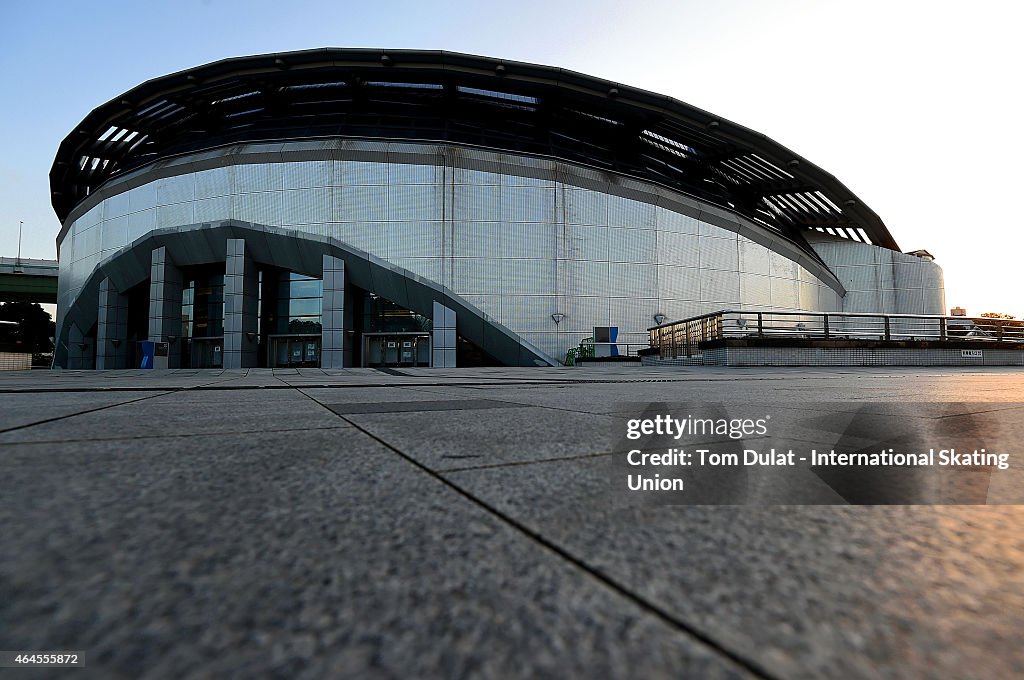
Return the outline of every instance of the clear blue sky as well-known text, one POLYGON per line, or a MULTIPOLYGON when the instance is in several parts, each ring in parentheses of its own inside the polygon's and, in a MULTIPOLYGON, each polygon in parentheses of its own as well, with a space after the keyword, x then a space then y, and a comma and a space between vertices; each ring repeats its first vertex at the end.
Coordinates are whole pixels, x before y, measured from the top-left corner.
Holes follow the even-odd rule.
POLYGON ((1019 159, 1024 158, 1022 91, 1024 2, 961 3, 904 1, 812 2, 789 0, 634 2, 536 2, 314 2, 179 0, 172 2, 5 2, 0 10, 0 120, 5 136, 0 161, 0 255, 14 255, 19 220, 25 220, 24 256, 53 258, 59 225, 49 205, 47 174, 59 142, 91 109, 147 79, 225 57, 328 46, 443 49, 560 66, 667 94, 762 132, 833 173, 880 215, 905 250, 928 248, 946 270, 947 304, 966 306, 972 315, 992 310, 1024 315, 1017 273, 1024 237, 1019 199, 1024 176, 1019 159))

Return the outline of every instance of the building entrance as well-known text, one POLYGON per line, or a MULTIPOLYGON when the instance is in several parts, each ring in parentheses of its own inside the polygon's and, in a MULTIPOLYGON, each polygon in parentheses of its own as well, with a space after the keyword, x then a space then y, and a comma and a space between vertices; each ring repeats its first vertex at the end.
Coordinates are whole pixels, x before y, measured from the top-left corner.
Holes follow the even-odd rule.
POLYGON ((429 367, 431 359, 430 333, 406 332, 408 333, 363 333, 363 366, 376 368, 391 367, 429 367))
POLYGON ((273 335, 269 337, 268 358, 267 365, 272 368, 277 367, 309 367, 314 368, 320 366, 321 335, 273 335))
POLYGON ((186 338, 184 343, 186 352, 189 360, 187 366, 193 368, 223 368, 223 336, 216 337, 202 337, 186 338))

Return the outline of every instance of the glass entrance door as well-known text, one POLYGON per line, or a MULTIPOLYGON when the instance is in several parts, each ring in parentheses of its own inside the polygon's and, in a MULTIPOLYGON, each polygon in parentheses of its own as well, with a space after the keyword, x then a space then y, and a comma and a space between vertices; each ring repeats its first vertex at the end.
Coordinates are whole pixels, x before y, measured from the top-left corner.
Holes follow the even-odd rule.
POLYGON ((189 367, 194 368, 223 368, 223 337, 202 337, 188 339, 185 343, 189 358, 189 367))
POLYGON ((364 342, 363 363, 364 367, 382 368, 387 367, 430 367, 430 334, 404 333, 391 334, 381 333, 379 334, 363 334, 364 342))
POLYGON ((269 358, 268 365, 272 367, 320 367, 320 356, 321 336, 270 336, 269 358))

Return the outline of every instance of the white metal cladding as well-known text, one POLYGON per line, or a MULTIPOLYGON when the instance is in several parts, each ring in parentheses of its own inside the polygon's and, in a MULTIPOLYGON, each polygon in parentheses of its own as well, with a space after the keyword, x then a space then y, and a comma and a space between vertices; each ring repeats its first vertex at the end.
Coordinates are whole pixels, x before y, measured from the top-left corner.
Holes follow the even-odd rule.
MULTIPOLYGON (((837 312, 844 304, 831 287, 794 260, 733 231, 650 202, 610 194, 561 181, 517 176, 451 165, 473 154, 499 168, 544 165, 554 178, 595 172, 553 160, 526 159, 510 154, 422 144, 432 152, 436 163, 401 163, 321 159, 212 167, 145 182, 102 200, 71 223, 61 247, 59 308, 67 310, 97 263, 153 230, 231 219, 335 238, 447 287, 543 351, 557 357, 592 333, 593 326, 619 326, 621 343, 644 344, 656 313, 674 319, 730 307, 837 312)), ((901 296, 921 307, 924 287, 936 284, 935 272, 900 274, 910 265, 901 259, 895 273, 916 286, 917 296, 901 296)), ((382 158, 418 145, 376 143, 382 158)), ((871 278, 859 270, 845 280, 871 291, 871 278)), ((235 162, 238 147, 223 150, 224 163, 235 162)), ((841 246, 858 246, 876 258, 873 247, 844 241, 841 246)), ((864 311, 923 311, 873 308, 864 311)), ((869 266, 858 259, 853 268, 869 266)))
POLYGON ((815 236, 810 243, 848 291, 842 302, 841 311, 856 313, 928 314, 945 314, 945 303, 942 270, 935 262, 920 257, 851 241, 815 236))

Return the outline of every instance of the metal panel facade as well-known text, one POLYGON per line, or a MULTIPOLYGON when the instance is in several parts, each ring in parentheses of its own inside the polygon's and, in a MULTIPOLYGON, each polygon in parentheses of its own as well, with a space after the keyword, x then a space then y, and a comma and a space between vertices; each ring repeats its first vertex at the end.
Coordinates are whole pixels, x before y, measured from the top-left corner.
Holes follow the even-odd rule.
POLYGON ((842 311, 855 313, 922 314, 945 314, 945 305, 942 269, 932 261, 919 257, 846 240, 825 240, 821 237, 810 244, 836 275, 848 292, 842 302, 842 311))
MULTIPOLYGON (((182 171, 146 182, 146 170, 135 176, 135 187, 116 194, 116 180, 106 189, 111 194, 72 223, 61 247, 60 314, 61 319, 98 263, 150 231, 231 219, 278 227, 304 234, 333 237, 446 287, 551 356, 560 357, 599 326, 618 326, 622 343, 644 344, 656 314, 673 319, 729 307, 817 311, 937 312, 935 301, 941 299, 941 271, 934 265, 873 246, 849 242, 818 249, 850 290, 845 304, 834 289, 788 255, 739 234, 740 229, 760 229, 748 222, 731 230, 660 205, 656 197, 668 195, 664 188, 652 188, 649 200, 628 198, 564 181, 500 174, 450 164, 482 159, 513 169, 528 162, 560 178, 591 171, 556 160, 525 159, 508 153, 405 143, 391 145, 408 154, 417 147, 432 163, 391 163, 387 143, 376 143, 381 161, 315 160, 256 163, 238 161, 245 146, 220 150, 222 166, 182 171), (912 300, 913 309, 882 309, 878 270, 881 266, 896 272, 897 290, 912 289, 917 293, 892 298, 912 300), (866 263, 867 256, 886 258, 885 264, 866 263)), ((762 241, 776 247, 769 233, 762 241)), ((609 187, 620 180, 608 175, 609 187)))

